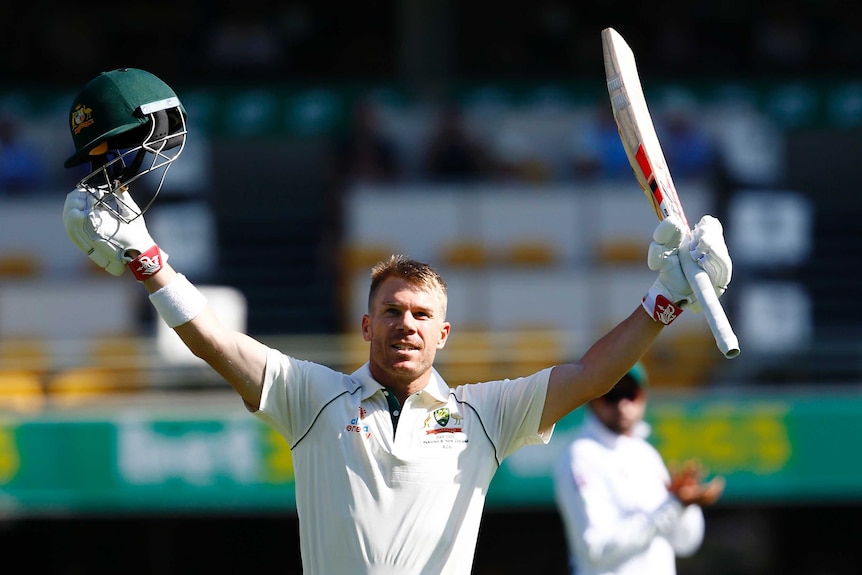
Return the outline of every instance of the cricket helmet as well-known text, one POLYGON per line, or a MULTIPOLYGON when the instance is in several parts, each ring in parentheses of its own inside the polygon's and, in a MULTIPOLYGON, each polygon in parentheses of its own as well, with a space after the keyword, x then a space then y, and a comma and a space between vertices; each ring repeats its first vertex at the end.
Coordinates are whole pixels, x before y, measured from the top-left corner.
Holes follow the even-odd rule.
POLYGON ((64 166, 70 168, 89 162, 92 171, 78 183, 78 187, 89 191, 101 199, 110 196, 119 199, 117 193, 128 188, 132 182, 154 171, 158 177, 155 186, 150 188, 148 200, 142 202, 137 198, 140 208, 133 211, 132 220, 146 211, 160 191, 171 163, 179 157, 185 145, 187 131, 185 110, 173 90, 155 75, 140 69, 122 68, 101 74, 88 82, 74 100, 70 112, 70 128, 75 150, 74 154, 65 161, 64 166))

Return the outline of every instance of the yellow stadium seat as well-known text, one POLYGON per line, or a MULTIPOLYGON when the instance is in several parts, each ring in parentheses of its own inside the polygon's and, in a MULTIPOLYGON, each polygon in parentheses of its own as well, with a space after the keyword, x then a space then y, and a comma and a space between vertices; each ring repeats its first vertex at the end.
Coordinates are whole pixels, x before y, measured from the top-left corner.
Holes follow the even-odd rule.
POLYGON ((500 258, 500 262, 505 265, 524 267, 541 267, 553 265, 558 261, 558 256, 555 251, 554 247, 543 241, 534 241, 526 240, 513 243, 501 251, 500 258))
POLYGON ((44 338, 20 336, 22 337, 5 337, 0 340, 0 370, 12 370, 32 372, 41 375, 46 373, 51 367, 51 355, 48 348, 48 343, 44 338))
POLYGON ((359 333, 355 330, 344 334, 339 337, 340 350, 344 359, 344 371, 351 373, 367 362, 369 358, 369 342, 365 341, 359 333))
POLYGON ((461 241, 451 242, 442 247, 439 255, 441 264, 450 267, 461 267, 480 268, 490 264, 491 257, 486 246, 474 240, 461 241))
POLYGON ((52 404, 65 407, 83 404, 93 399, 106 396, 132 393, 140 390, 140 380, 136 373, 124 370, 101 367, 73 367, 61 371, 49 379, 48 390, 52 404))
POLYGON ((43 262, 37 257, 32 254, 22 253, 8 253, 0 255, 0 276, 4 279, 27 278, 35 277, 41 274, 43 270, 43 262))
POLYGON ((368 273, 373 265, 380 261, 387 259, 391 254, 396 253, 391 246, 380 244, 345 244, 340 247, 339 255, 341 271, 344 276, 349 277, 358 272, 363 273, 368 273))
POLYGON ((45 406, 45 396, 41 378, 34 372, 22 370, 2 370, 0 374, 0 410, 9 410, 19 412, 38 412, 45 406))
POLYGON ((508 377, 517 377, 529 375, 543 369, 566 361, 565 354, 565 343, 564 338, 559 329, 553 326, 524 326, 515 330, 512 335, 513 339, 511 353, 511 372, 508 377))
POLYGON ((450 337, 444 349, 438 352, 439 366, 439 371, 450 386, 496 379, 501 370, 499 365, 495 360, 495 353, 496 349, 490 332, 482 330, 472 331, 463 331, 459 330, 450 337))
POLYGON ((46 386, 49 397, 53 404, 64 406, 76 405, 101 396, 135 393, 146 389, 148 383, 145 357, 141 350, 142 342, 134 336, 118 335, 95 338, 88 344, 88 355, 84 364, 63 369, 49 377, 46 386))
POLYGON ((677 333, 669 329, 666 337, 660 337, 643 359, 649 375, 651 387, 662 389, 672 389, 693 388, 706 385, 711 373, 716 367, 721 355, 716 348, 715 341, 708 328, 702 329, 679 329, 677 333))
POLYGON ((612 265, 644 265, 646 261, 647 251, 647 244, 639 240, 638 241, 618 239, 604 241, 598 244, 595 254, 596 264, 605 266, 612 265))

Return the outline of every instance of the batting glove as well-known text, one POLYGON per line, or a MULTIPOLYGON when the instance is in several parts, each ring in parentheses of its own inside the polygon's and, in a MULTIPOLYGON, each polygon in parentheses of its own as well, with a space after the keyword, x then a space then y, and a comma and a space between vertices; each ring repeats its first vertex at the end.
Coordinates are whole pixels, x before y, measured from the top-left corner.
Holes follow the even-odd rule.
POLYGON ((682 312, 685 305, 690 303, 693 296, 691 288, 683 273, 679 259, 679 249, 687 234, 683 224, 675 216, 669 216, 660 222, 653 233, 653 240, 649 247, 647 261, 649 269, 659 272, 657 279, 644 297, 642 302, 645 309, 655 320, 667 325, 673 322, 682 312))
POLYGON ((717 296, 721 296, 726 290, 732 278, 732 262, 723 235, 723 227, 719 220, 711 216, 707 215, 702 217, 693 230, 690 246, 690 255, 708 274, 717 296))
POLYGON ((102 191, 90 191, 78 188, 67 195, 64 207, 63 220, 67 233, 74 244, 99 266, 115 276, 121 276, 129 266, 138 281, 142 281, 160 271, 169 254, 160 250, 150 235, 142 216, 136 216, 140 211, 128 191, 119 192, 119 201, 102 191), (117 213, 124 217, 128 222, 118 217, 117 213))
POLYGON ((702 310, 681 267, 680 257, 692 257, 707 273, 718 297, 726 291, 732 274, 732 263, 723 236, 723 229, 718 219, 707 215, 700 220, 689 237, 684 226, 677 218, 672 216, 665 219, 655 229, 648 253, 647 262, 650 269, 660 273, 643 300, 644 309, 656 320, 667 325, 671 323, 681 314, 683 309, 689 309, 696 313, 702 310))

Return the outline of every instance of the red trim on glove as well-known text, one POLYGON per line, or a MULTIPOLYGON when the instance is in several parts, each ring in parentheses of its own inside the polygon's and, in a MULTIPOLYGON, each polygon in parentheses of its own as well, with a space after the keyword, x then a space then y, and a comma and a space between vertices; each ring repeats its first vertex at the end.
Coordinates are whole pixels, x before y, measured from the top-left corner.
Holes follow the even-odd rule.
POLYGON ((129 266, 133 274, 138 281, 143 281, 151 277, 160 271, 163 266, 163 260, 161 252, 157 244, 153 246, 141 254, 130 262, 129 266))
POLYGON ((660 293, 656 295, 652 310, 648 309, 648 304, 647 299, 651 293, 643 298, 643 302, 648 311, 652 316, 654 320, 666 325, 670 324, 682 313, 683 309, 672 302, 666 297, 660 293))

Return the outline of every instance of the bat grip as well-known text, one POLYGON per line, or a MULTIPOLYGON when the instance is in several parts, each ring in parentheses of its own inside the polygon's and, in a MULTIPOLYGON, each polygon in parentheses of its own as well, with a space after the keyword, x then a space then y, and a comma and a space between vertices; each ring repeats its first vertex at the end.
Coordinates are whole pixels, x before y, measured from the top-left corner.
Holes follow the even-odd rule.
POLYGON ((685 253, 680 253, 680 259, 682 269, 700 304, 719 349, 726 358, 731 359, 737 356, 740 352, 738 340, 720 303, 708 274, 700 267, 696 261, 685 253))

